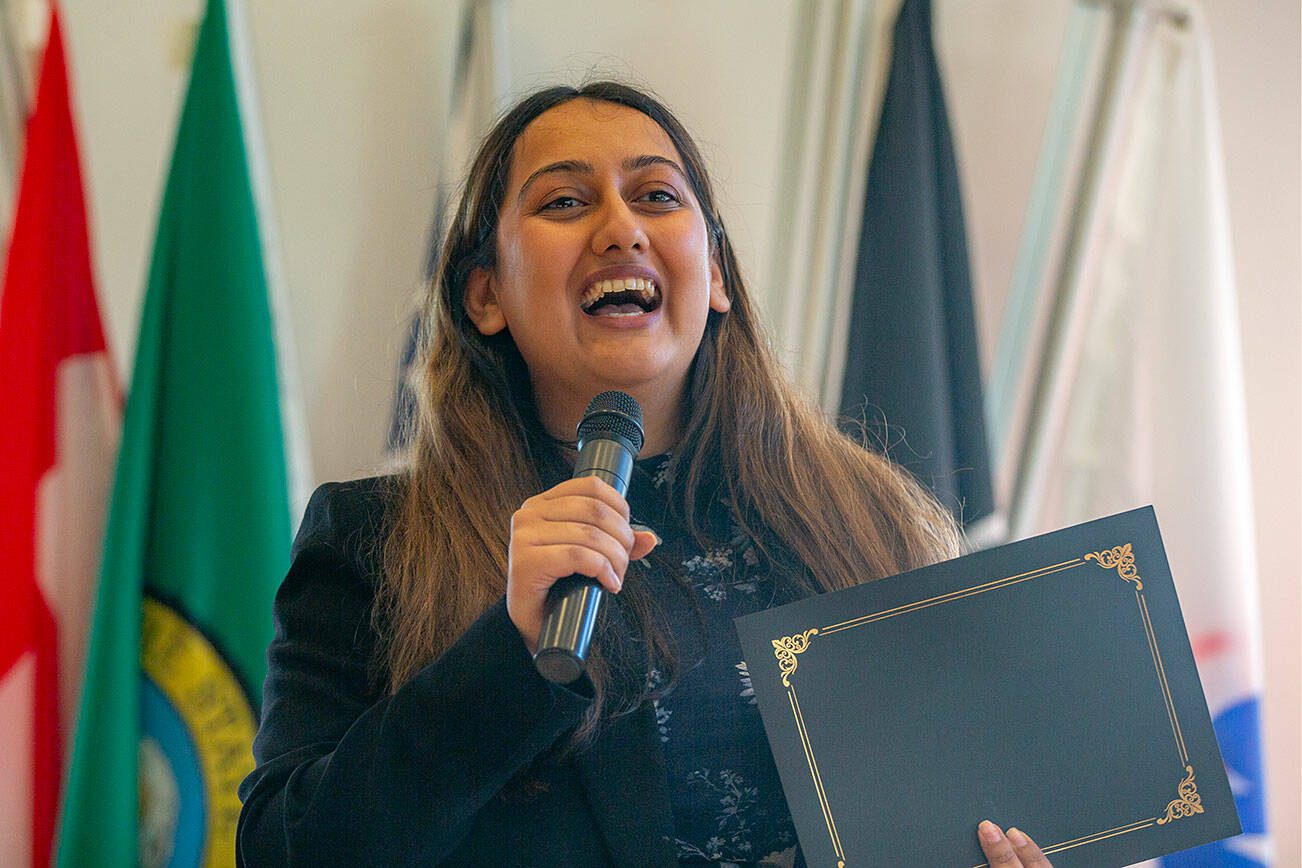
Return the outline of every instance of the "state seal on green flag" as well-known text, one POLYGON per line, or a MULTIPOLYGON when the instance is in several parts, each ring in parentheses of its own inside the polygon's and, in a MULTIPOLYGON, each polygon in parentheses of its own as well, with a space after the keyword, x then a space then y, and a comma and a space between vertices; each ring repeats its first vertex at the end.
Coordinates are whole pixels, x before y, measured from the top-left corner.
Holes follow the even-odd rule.
POLYGON ((139 749, 140 857, 141 865, 202 864, 229 866, 235 862, 234 840, 241 805, 236 793, 239 783, 255 767, 250 746, 258 725, 248 691, 214 643, 173 606, 147 595, 141 608, 142 730, 139 749))

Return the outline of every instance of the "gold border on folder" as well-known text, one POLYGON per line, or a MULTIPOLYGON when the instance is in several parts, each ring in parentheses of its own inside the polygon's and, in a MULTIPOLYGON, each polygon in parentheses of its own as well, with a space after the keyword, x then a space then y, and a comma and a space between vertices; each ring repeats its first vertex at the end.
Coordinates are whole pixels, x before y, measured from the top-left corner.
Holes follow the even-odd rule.
MULTIPOLYGON (((1104 569, 1116 572, 1119 578, 1133 586, 1138 609, 1184 776, 1177 785, 1177 798, 1168 803, 1161 817, 1151 817, 1077 838, 1042 846, 1045 855, 1060 852, 1204 812, 1153 628, 1132 544, 1128 542, 1105 550, 1086 553, 1078 558, 889 609, 772 640, 781 680, 787 691, 796 727, 839 868, 845 868, 846 859, 795 688, 791 680, 798 667, 798 656, 808 650, 814 636, 826 637, 845 630, 1080 567, 1091 562, 1104 569)), ((988 863, 981 863, 977 868, 986 868, 988 863)))

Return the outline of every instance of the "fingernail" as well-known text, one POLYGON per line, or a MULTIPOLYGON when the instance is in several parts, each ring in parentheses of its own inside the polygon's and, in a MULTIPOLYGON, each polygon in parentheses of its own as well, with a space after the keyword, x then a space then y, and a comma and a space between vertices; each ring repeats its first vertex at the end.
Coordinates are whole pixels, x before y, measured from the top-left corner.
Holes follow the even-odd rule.
POLYGON ((1025 846, 1028 842, 1027 836, 1014 826, 1007 831, 1007 836, 1014 846, 1019 847, 1025 846))
POLYGON ((646 525, 638 523, 632 523, 631 528, 637 532, 642 532, 651 533, 654 538, 655 545, 659 545, 662 541, 660 535, 652 528, 646 525))
POLYGON ((1002 839, 1002 834, 998 826, 988 820, 984 820, 979 826, 980 835, 984 841, 991 844, 997 843, 1002 839))

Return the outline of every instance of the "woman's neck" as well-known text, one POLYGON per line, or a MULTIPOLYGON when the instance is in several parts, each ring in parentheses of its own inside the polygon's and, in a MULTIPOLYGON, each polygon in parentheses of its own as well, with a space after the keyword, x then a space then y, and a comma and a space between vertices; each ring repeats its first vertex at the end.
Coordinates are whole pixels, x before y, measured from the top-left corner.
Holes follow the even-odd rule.
MULTIPOLYGON (((638 402, 643 414, 644 445, 639 455, 648 456, 661 454, 674 448, 681 435, 681 393, 671 397, 657 394, 658 390, 629 389, 628 393, 638 402)), ((549 435, 563 441, 573 441, 578 424, 587 408, 587 400, 574 401, 572 390, 564 395, 544 395, 535 386, 535 398, 540 420, 549 435)))

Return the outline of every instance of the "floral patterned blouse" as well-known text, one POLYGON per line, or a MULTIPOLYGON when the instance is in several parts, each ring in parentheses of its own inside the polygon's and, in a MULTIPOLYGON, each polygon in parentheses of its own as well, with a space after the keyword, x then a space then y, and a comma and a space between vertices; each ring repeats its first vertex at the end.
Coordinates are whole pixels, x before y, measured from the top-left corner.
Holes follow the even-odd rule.
POLYGON ((755 545, 732 521, 726 500, 711 504, 708 525, 709 544, 702 548, 668 510, 667 455, 638 460, 629 495, 632 523, 653 529, 662 540, 656 556, 647 559, 638 575, 656 600, 685 600, 683 583, 692 604, 666 606, 669 627, 678 642, 679 680, 667 687, 660 672, 651 670, 649 687, 660 692, 654 705, 668 776, 679 863, 699 863, 786 866, 801 865, 794 829, 764 732, 746 662, 742 658, 733 619, 799 598, 800 593, 771 574, 755 545), (658 563, 681 571, 679 577, 668 576, 658 563))

